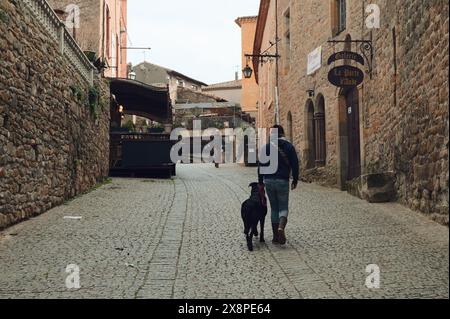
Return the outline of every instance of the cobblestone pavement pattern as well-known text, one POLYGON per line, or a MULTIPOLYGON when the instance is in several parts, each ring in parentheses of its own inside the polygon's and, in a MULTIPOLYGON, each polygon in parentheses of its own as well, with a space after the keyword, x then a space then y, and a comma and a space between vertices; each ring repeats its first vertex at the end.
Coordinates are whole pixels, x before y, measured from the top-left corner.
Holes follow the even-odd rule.
POLYGON ((179 166, 177 177, 172 180, 132 179, 114 179, 112 183, 35 218, 12 227, 0 233, 0 298, 448 298, 449 262, 449 230, 397 204, 369 204, 338 190, 325 188, 312 184, 303 184, 291 195, 291 214, 287 232, 289 243, 284 247, 277 247, 271 244, 270 216, 266 224, 267 244, 257 243, 253 254, 246 249, 239 206, 249 195, 248 183, 255 181, 255 169, 235 166, 222 166, 219 170, 209 165, 179 166), (66 288, 66 266, 73 263, 80 267, 80 289, 70 290, 66 288), (368 289, 365 284, 367 276, 366 267, 371 264, 379 265, 381 284, 380 289, 368 289), (68 216, 81 216, 81 220, 63 218, 68 216))

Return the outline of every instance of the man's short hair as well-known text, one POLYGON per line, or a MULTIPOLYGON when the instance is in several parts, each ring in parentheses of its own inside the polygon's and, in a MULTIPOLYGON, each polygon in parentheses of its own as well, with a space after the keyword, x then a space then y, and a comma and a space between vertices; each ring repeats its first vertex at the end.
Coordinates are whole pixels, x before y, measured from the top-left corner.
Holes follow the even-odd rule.
POLYGON ((277 129, 278 131, 278 137, 280 138, 285 137, 285 133, 284 128, 280 125, 275 125, 271 128, 273 129, 277 129))

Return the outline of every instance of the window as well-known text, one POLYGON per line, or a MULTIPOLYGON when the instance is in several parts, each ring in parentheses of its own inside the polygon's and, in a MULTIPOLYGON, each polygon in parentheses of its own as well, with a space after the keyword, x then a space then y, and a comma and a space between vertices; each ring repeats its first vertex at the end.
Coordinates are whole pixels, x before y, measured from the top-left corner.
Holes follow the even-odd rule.
POLYGON ((177 80, 177 83, 179 87, 185 87, 185 82, 182 80, 177 80))
POLYGON ((111 31, 110 18, 111 20, 110 11, 108 7, 106 9, 106 28, 105 32, 106 36, 106 57, 109 59, 111 55, 111 31))
POLYGON ((266 63, 267 67, 267 87, 268 89, 267 94, 267 98, 269 105, 269 110, 272 106, 274 101, 275 86, 274 79, 275 77, 272 76, 272 69, 273 71, 272 63, 274 63, 270 59, 268 63, 266 63))
POLYGON ((338 0, 338 23, 338 34, 346 29, 346 1, 344 0, 338 0))
POLYGON ((346 28, 346 0, 331 0, 332 2, 332 28, 333 36, 335 36, 339 34, 345 30, 346 28))
POLYGON ((315 144, 316 142, 315 149, 316 153, 315 154, 315 161, 316 167, 326 166, 326 132, 325 109, 325 100, 323 95, 319 94, 317 98, 316 104, 316 108, 314 116, 315 126, 314 124, 315 130, 315 144))
POLYGON ((292 113, 290 112, 288 112, 287 121, 287 134, 288 140, 292 143, 294 143, 293 126, 293 120, 292 113))
POLYGON ((310 99, 306 102, 305 113, 305 140, 306 142, 304 150, 306 156, 305 161, 307 170, 313 168, 316 166, 316 149, 315 151, 316 144, 316 140, 314 114, 314 102, 310 99))
POLYGON ((284 14, 284 34, 285 54, 285 63, 286 71, 290 66, 291 52, 290 23, 291 25, 290 9, 288 8, 286 12, 284 14))

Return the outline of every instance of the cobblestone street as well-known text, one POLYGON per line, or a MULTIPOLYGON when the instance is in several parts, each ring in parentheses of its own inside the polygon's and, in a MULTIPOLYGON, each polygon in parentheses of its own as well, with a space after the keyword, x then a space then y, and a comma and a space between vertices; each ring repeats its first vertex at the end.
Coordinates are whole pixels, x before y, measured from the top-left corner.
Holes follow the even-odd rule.
POLYGON ((178 166, 178 176, 171 180, 135 179, 113 179, 113 182, 38 217, 7 229, 0 234, 0 298, 448 298, 449 230, 397 204, 369 204, 338 190, 325 188, 312 184, 303 184, 292 194, 290 223, 287 230, 288 244, 283 248, 272 245, 269 215, 266 224, 267 244, 256 243, 254 253, 247 252, 240 213, 240 205, 249 195, 248 184, 256 179, 255 169, 235 166, 223 166, 218 170, 210 165, 178 166), (379 265, 381 272, 381 288, 369 290, 366 286, 366 267, 371 264, 379 265), (66 266, 73 263, 80 267, 80 290, 66 289, 66 266), (82 219, 70 219, 66 217, 82 217, 82 219))

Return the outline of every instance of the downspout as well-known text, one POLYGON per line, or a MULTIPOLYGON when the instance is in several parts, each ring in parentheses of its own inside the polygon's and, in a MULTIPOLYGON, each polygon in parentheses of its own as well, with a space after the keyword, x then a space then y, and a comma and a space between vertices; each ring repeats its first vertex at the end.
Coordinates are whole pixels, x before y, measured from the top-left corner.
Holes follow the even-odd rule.
MULTIPOLYGON (((105 48, 105 20, 106 4, 106 0, 103 1, 102 18, 102 42, 101 49, 102 51, 100 56, 103 60, 105 57, 104 58, 105 48)), ((102 73, 103 71, 103 75, 104 74, 104 70, 103 69, 102 73)))
POLYGON ((276 61, 276 76, 275 97, 275 120, 277 125, 281 124, 280 123, 279 99, 279 57, 278 59, 279 53, 279 42, 278 31, 279 33, 278 26, 278 0, 275 0, 275 23, 276 37, 275 41, 276 45, 276 54, 277 58, 275 59, 276 61))

